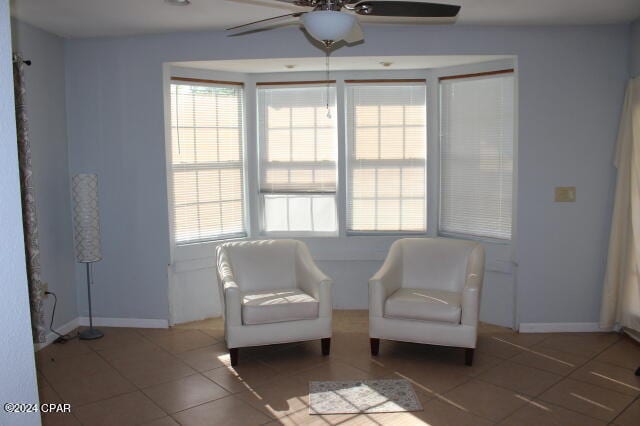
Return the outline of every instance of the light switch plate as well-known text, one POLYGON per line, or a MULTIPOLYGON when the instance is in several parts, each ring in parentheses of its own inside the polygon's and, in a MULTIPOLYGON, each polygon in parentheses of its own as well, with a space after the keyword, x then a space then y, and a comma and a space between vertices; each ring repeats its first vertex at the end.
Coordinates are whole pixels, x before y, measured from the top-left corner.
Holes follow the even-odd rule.
POLYGON ((568 187, 555 187, 555 202, 576 202, 576 186, 570 186, 568 187))

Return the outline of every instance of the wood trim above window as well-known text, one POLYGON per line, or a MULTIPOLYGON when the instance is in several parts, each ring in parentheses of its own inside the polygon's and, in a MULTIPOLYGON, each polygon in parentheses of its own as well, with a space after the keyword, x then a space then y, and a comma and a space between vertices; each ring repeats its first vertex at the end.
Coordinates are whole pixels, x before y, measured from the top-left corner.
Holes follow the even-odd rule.
POLYGON ((426 83, 426 79, 364 79, 362 80, 345 80, 345 83, 349 84, 370 83, 426 83))
POLYGON ((469 78, 476 77, 496 75, 513 73, 515 69, 511 68, 512 69, 507 69, 492 71, 476 73, 456 75, 444 76, 440 77, 438 81, 457 79, 469 78))
POLYGON ((195 83, 218 84, 227 85, 244 86, 243 82, 228 81, 214 80, 194 78, 172 76, 170 81, 177 81, 195 83))
POLYGON ((315 81, 290 81, 268 82, 256 82, 256 86, 272 86, 293 85, 310 85, 331 84, 335 84, 337 80, 317 80, 315 81))

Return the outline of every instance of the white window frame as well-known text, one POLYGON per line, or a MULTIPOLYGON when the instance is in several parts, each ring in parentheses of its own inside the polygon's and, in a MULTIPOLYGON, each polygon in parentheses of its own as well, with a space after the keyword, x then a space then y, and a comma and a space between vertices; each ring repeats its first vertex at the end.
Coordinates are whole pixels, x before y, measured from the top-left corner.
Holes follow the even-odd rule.
POLYGON ((459 73, 453 72, 440 74, 433 79, 437 82, 434 102, 437 104, 437 116, 432 118, 436 121, 437 137, 435 143, 437 151, 436 161, 437 165, 434 169, 437 176, 435 181, 437 185, 435 191, 437 210, 435 214, 435 221, 434 225, 437 236, 484 242, 499 246, 510 246, 515 245, 517 224, 518 164, 518 127, 519 121, 518 110, 518 73, 515 66, 507 67, 494 67, 487 68, 481 67, 477 72, 467 73, 459 73), (439 80, 444 77, 466 79, 479 78, 501 74, 513 75, 514 80, 514 104, 513 143, 512 191, 511 222, 511 237, 507 239, 455 232, 440 230, 441 200, 442 191, 441 178, 441 144, 440 119, 442 100, 442 88, 439 80))
POLYGON ((256 216, 258 228, 254 233, 261 237, 286 238, 296 237, 307 238, 338 238, 341 234, 342 227, 340 199, 341 175, 340 149, 342 142, 340 127, 342 109, 340 103, 342 86, 338 80, 318 81, 293 81, 287 80, 284 85, 280 81, 271 83, 267 82, 257 84, 253 86, 254 102, 254 113, 252 124, 254 131, 252 135, 255 141, 254 152, 256 157, 255 178, 257 199, 255 205, 259 208, 250 212, 256 216), (272 195, 294 196, 296 195, 312 197, 314 196, 333 195, 335 204, 336 231, 267 231, 265 224, 265 195, 270 195, 269 193, 262 193, 260 189, 262 177, 263 160, 265 153, 260 143, 260 109, 258 92, 261 87, 269 88, 286 87, 326 87, 327 83, 331 84, 335 91, 336 131, 336 191, 324 193, 306 193, 302 192, 274 193, 272 195))
POLYGON ((199 74, 193 75, 189 73, 176 72, 172 67, 166 65, 163 67, 164 97, 165 151, 166 161, 165 168, 166 172, 167 190, 168 224, 170 243, 170 259, 175 260, 177 255, 177 250, 184 251, 189 251, 193 248, 210 244, 217 244, 227 241, 240 240, 251 238, 252 234, 250 219, 252 213, 249 194, 249 153, 248 149, 247 100, 248 94, 247 86, 244 81, 219 80, 211 79, 209 75, 205 77, 199 74), (185 81, 193 80, 194 84, 206 86, 238 85, 242 86, 242 128, 241 132, 242 138, 240 145, 242 150, 242 157, 241 161, 243 170, 242 176, 243 196, 243 219, 244 232, 240 233, 225 235, 218 238, 211 238, 182 242, 177 242, 175 238, 174 218, 173 157, 172 145, 171 112, 171 87, 174 78, 185 81))
MULTIPOLYGON (((391 79, 357 80, 345 81, 342 88, 344 112, 340 115, 345 117, 343 142, 345 147, 344 176, 344 205, 341 214, 344 218, 343 224, 344 228, 344 235, 349 236, 425 236, 430 234, 431 230, 429 215, 431 204, 431 195, 432 189, 429 184, 430 180, 429 172, 430 166, 430 129, 431 125, 429 100, 430 96, 428 80, 424 78, 417 79, 391 79), (349 212, 348 207, 350 192, 349 171, 350 167, 349 162, 352 157, 353 142, 351 143, 353 129, 348 128, 349 124, 346 119, 348 112, 353 106, 352 101, 347 94, 348 87, 352 85, 395 85, 402 84, 402 80, 415 85, 422 82, 425 86, 425 157, 424 161, 418 160, 413 161, 424 165, 424 224, 425 230, 411 231, 395 230, 383 231, 364 230, 360 231, 348 229, 349 220, 348 216, 349 212)), ((372 163, 383 161, 387 164, 393 165, 395 160, 371 160, 372 163)), ((398 159, 396 165, 400 167, 407 164, 407 160, 398 159)))

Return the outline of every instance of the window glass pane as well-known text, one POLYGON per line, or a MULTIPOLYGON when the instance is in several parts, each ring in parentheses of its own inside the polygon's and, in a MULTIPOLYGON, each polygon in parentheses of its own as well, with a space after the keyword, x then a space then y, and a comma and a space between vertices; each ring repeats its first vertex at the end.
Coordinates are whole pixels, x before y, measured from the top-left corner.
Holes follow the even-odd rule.
POLYGON ((510 74, 479 78, 442 81, 441 86, 441 160, 440 217, 439 230, 446 232, 505 239, 511 239, 514 119, 514 97, 515 83, 514 76, 510 74))
POLYGON ((335 196, 331 195, 314 195, 292 194, 283 195, 265 194, 263 198, 264 202, 264 231, 269 232, 311 232, 334 233, 337 228, 337 222, 335 196))
POLYGON ((288 201, 286 196, 266 195, 264 198, 264 221, 265 219, 264 227, 265 231, 285 231, 289 229, 288 222, 288 214, 287 207, 288 201))
POLYGON ((171 84, 171 129, 173 224, 175 242, 179 244, 245 235, 244 214, 243 152, 242 148, 243 132, 243 92, 241 86, 206 85, 181 84, 171 84))
POLYGON ((317 196, 312 198, 312 215, 314 231, 321 232, 335 232, 337 229, 337 223, 336 210, 335 197, 323 196, 317 196))
POLYGON ((349 231, 391 231, 426 232, 426 88, 424 83, 390 83, 381 85, 359 84, 348 85, 347 93, 348 194, 347 205, 347 225, 349 231))
POLYGON ((312 225, 311 198, 309 197, 290 196, 288 199, 288 203, 289 231, 307 231, 312 230, 312 225))

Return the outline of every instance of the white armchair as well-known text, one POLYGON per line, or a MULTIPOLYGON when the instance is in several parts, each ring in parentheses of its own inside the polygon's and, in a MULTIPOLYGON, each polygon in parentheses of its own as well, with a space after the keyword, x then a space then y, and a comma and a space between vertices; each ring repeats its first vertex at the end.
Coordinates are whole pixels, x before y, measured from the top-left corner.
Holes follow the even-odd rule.
POLYGON ((230 352, 232 366, 238 364, 239 348, 243 347, 321 339, 323 355, 328 355, 330 351, 332 309, 331 292, 332 280, 318 269, 304 243, 293 240, 261 240, 257 241, 224 243, 217 248, 217 271, 225 328, 225 339, 230 352))
POLYGON ((484 273, 484 248, 477 242, 440 238, 406 238, 394 242, 382 267, 369 281, 369 329, 372 355, 378 355, 380 339, 394 340, 465 348, 465 360, 467 365, 472 365, 474 349, 476 345, 481 292, 484 273))

